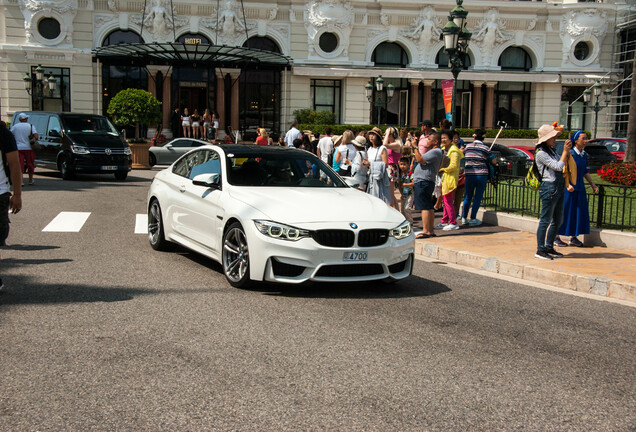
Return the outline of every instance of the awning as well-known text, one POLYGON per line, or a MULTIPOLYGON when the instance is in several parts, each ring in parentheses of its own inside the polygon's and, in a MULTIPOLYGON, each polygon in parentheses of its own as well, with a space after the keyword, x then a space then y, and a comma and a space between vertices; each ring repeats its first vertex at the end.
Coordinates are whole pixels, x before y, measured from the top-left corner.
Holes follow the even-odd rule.
POLYGON ((169 43, 131 43, 106 46, 94 49, 93 54, 95 58, 108 63, 133 66, 164 65, 193 67, 200 66, 235 68, 253 68, 259 66, 276 66, 283 67, 291 65, 291 58, 279 53, 244 47, 234 47, 222 45, 194 44, 187 44, 179 42, 171 42, 169 43))

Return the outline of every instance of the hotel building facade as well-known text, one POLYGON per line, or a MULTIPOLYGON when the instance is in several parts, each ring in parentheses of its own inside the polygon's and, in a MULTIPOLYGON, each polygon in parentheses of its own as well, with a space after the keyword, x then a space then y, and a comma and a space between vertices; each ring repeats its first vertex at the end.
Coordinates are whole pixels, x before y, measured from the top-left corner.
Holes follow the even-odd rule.
MULTIPOLYGON (((264 127, 274 134, 286 131, 297 109, 333 110, 338 124, 370 124, 415 125, 426 118, 438 122, 445 117, 441 81, 452 78, 440 34, 455 1, 430 0, 426 3, 406 0, 368 1, 325 0, 264 2, 225 0, 207 2, 195 0, 0 0, 0 117, 7 122, 14 112, 32 110, 67 111, 105 114, 110 100, 119 90, 130 87, 147 89, 163 103, 164 133, 170 136, 170 115, 174 107, 216 111, 220 119, 220 128, 239 131, 245 139, 253 139, 256 127, 264 127), (392 98, 365 97, 365 85, 380 76, 396 88, 392 98), (38 64, 56 81, 55 91, 35 79, 38 64), (33 79, 32 92, 25 91, 25 74, 33 79)), ((493 127, 502 119, 512 128, 537 128, 542 124, 558 121, 573 129, 594 129, 594 111, 583 102, 583 91, 598 81, 612 92, 612 103, 598 113, 598 136, 625 135, 629 100, 629 56, 633 56, 635 7, 632 0, 606 0, 598 3, 570 0, 520 1, 466 0, 463 5, 468 11, 467 27, 472 33, 466 65, 457 82, 456 127, 493 127)))

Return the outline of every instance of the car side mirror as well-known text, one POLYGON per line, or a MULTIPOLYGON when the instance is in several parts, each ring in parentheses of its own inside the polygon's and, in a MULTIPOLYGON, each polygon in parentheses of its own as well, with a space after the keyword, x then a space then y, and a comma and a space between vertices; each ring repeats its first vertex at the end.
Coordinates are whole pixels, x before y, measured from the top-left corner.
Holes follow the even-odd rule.
POLYGON ((167 149, 171 149, 173 148, 172 144, 166 144, 164 147, 167 149))
POLYGON ((353 178, 349 177, 343 177, 344 180, 346 184, 350 187, 354 188, 358 188, 360 185, 359 181, 353 178))
POLYGON ((217 173, 213 174, 201 174, 194 177, 192 181, 193 185, 202 186, 204 187, 217 189, 220 188, 220 174, 217 173))
POLYGON ((61 133, 59 131, 52 129, 49 133, 50 136, 55 137, 61 137, 61 133))

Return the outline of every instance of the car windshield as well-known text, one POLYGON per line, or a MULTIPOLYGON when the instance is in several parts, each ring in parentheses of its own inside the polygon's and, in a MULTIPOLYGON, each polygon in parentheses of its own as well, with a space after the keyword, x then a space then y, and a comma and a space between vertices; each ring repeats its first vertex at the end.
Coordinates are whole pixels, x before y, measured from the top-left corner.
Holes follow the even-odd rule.
POLYGON ((107 118, 100 116, 85 115, 77 116, 70 115, 62 117, 66 134, 67 133, 105 134, 119 135, 118 134, 117 130, 107 118))
MULTIPOLYGON (((501 156, 508 157, 514 157, 523 156, 515 152, 516 149, 511 149, 506 146, 497 144, 493 144, 492 150, 497 152, 501 154, 501 156)), ((524 157, 528 157, 524 154, 523 155, 524 157)))
POLYGON ((311 153, 294 151, 287 152, 283 151, 277 152, 248 153, 234 152, 226 154, 228 177, 228 182, 233 185, 242 186, 302 187, 347 187, 340 177, 323 162, 311 153))

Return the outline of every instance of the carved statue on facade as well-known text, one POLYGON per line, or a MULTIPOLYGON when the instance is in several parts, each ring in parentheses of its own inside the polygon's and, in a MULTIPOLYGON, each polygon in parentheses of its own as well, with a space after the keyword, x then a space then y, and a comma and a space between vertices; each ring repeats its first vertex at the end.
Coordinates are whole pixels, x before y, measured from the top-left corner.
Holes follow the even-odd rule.
POLYGON ((24 25, 27 43, 41 43, 52 44, 48 41, 41 37, 36 37, 33 33, 33 29, 38 21, 44 16, 48 17, 55 13, 60 23, 60 38, 57 38, 55 44, 61 46, 72 46, 73 21, 78 9, 78 0, 18 0, 19 5, 24 18, 24 25))
POLYGON ((151 4, 148 7, 146 18, 143 25, 148 27, 156 37, 160 37, 169 34, 173 27, 172 17, 167 8, 168 7, 167 0, 153 0, 151 4))
POLYGON ((417 42, 420 49, 420 61, 424 63, 429 53, 431 47, 435 42, 439 40, 441 32, 442 22, 440 18, 435 16, 435 10, 430 5, 421 10, 419 15, 413 22, 412 27, 403 31, 403 35, 417 42))
POLYGON ((484 19, 480 21, 472 38, 480 48, 482 53, 482 57, 484 65, 492 65, 493 60, 493 55, 496 45, 508 40, 514 36, 510 33, 505 31, 506 27, 506 22, 499 18, 499 13, 497 9, 492 8, 488 10, 484 19))

